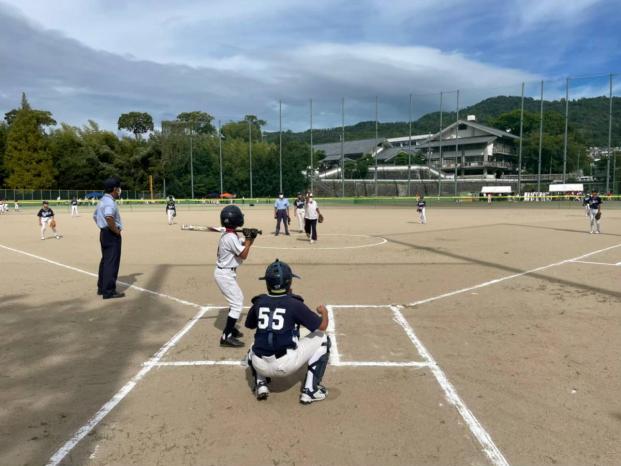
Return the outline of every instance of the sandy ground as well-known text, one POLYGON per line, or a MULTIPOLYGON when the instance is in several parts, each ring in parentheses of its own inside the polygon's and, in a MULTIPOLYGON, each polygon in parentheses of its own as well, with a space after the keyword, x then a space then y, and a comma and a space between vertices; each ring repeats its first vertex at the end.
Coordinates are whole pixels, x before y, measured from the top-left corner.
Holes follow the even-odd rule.
MULTIPOLYGON (((589 235, 583 209, 493 208, 428 209, 428 225, 417 224, 415 211, 405 208, 326 208, 318 242, 311 246, 300 233, 274 238, 272 214, 268 208, 246 208, 247 225, 265 229, 248 261, 239 271, 239 280, 247 299, 264 290, 260 277, 266 265, 277 257, 288 262, 303 278, 294 287, 311 304, 401 305, 404 317, 509 464, 621 464, 621 404, 618 394, 621 383, 621 288, 621 210, 605 210, 601 235, 589 235), (607 248, 604 252, 477 288, 471 287, 607 248), (458 290, 465 291, 416 305, 411 304, 458 290)), ((200 306, 225 304, 212 278, 218 234, 180 231, 179 225, 167 226, 163 208, 123 209, 125 225, 121 281, 166 295, 153 295, 130 287, 124 300, 103 301, 95 295, 95 273, 99 259, 98 233, 87 213, 74 219, 60 208, 57 218, 64 239, 40 241, 33 210, 0 217, 0 259, 3 289, 0 304, 0 465, 42 465, 143 367, 143 363, 196 315, 200 306)), ((63 464, 173 465, 398 464, 494 464, 463 417, 448 401, 432 370, 424 367, 330 367, 324 381, 331 391, 327 401, 306 407, 296 403, 302 376, 276 382, 270 400, 259 404, 252 396, 245 368, 238 366, 165 366, 153 368, 105 418, 65 457, 63 464)), ((334 308, 335 330, 341 361, 407 362, 424 360, 387 307, 362 307, 348 309, 334 308)), ((212 308, 163 357, 161 362, 241 360, 245 350, 220 349, 217 340, 226 313, 212 308)), ((218 209, 186 210, 181 206, 178 223, 217 225, 218 209)))

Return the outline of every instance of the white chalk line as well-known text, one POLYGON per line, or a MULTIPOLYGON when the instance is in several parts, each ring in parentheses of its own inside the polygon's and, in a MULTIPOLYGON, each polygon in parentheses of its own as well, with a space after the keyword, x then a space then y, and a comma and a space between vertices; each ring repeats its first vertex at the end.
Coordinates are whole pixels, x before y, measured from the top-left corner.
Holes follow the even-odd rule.
POLYGON ((370 235, 354 234, 324 234, 320 236, 339 236, 352 237, 375 238, 381 239, 380 241, 375 243, 360 245, 336 247, 325 247, 309 245, 308 247, 288 247, 266 246, 254 246, 252 248, 278 250, 294 250, 298 251, 317 250, 333 250, 356 249, 373 247, 380 246, 388 242, 387 238, 379 237, 374 237, 370 235))
POLYGON ((455 407, 468 426, 473 435, 479 443, 492 464, 496 466, 508 466, 509 464, 488 433, 458 395, 455 388, 449 381, 443 370, 439 367, 434 359, 426 348, 418 338, 409 323, 402 314, 400 306, 390 306, 393 313, 393 320, 402 327, 421 356, 429 365, 431 371, 444 393, 446 400, 455 407))
MULTIPOLYGON (((97 278, 97 274, 75 267, 49 259, 21 250, 13 248, 0 244, 0 248, 16 253, 20 254, 54 265, 70 270, 97 278)), ((117 284, 142 292, 174 301, 174 302, 200 309, 204 306, 185 300, 166 294, 158 292, 135 285, 120 281, 117 281, 117 284)))
POLYGON ((329 320, 327 329, 326 330, 331 339, 331 346, 330 351, 329 362, 334 365, 338 365, 340 362, 340 353, 338 349, 338 344, 335 329, 335 321, 334 317, 333 306, 327 305, 328 316, 329 320))
POLYGON ((554 267, 577 261, 590 256, 620 247, 621 247, 621 243, 616 245, 615 245, 588 253, 583 255, 542 266, 519 273, 514 274, 488 281, 469 287, 460 289, 433 297, 413 302, 408 304, 409 307, 413 307, 460 294, 470 291, 524 276, 530 274, 538 272, 554 267))
POLYGON ((205 306, 201 308, 197 314, 178 332, 159 349, 143 366, 109 401, 105 403, 93 417, 85 424, 63 445, 57 450, 47 463, 47 466, 56 466, 72 451, 75 446, 97 426, 135 387, 160 361, 165 354, 199 321, 206 312, 213 308, 205 306))
MULTIPOLYGON (((425 368, 430 366, 429 362, 411 361, 340 361, 337 363, 331 364, 331 366, 340 367, 404 367, 425 368)), ((209 367, 218 366, 235 366, 246 367, 245 360, 190 360, 188 361, 171 361, 159 362, 153 365, 159 367, 184 367, 205 366, 209 367)))
POLYGON ((617 263, 607 263, 601 262, 587 261, 575 260, 570 262, 574 263, 587 264, 592 265, 611 266, 617 266, 621 265, 621 262, 617 263))

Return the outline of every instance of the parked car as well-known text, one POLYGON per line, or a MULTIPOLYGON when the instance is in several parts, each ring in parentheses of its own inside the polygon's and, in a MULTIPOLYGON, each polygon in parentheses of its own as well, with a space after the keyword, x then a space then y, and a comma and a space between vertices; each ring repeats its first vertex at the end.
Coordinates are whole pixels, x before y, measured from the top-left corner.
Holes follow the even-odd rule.
POLYGON ((100 199, 102 196, 103 198, 103 193, 99 192, 90 192, 92 193, 87 193, 85 196, 86 199, 100 199))

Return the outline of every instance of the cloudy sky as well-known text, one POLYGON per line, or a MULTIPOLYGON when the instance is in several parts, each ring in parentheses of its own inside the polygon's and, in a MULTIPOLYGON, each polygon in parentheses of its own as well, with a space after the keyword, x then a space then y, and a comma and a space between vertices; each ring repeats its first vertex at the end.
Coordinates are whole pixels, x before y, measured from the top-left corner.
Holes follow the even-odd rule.
MULTIPOLYGON (((444 108, 452 111, 456 105, 453 89, 461 89, 461 103, 468 104, 489 95, 519 95, 521 81, 528 81, 527 95, 536 95, 539 80, 546 78, 549 97, 559 97, 564 76, 593 75, 621 71, 620 0, 340 0, 238 0, 134 1, 112 0, 0 0, 0 113, 17 106, 22 91, 26 91, 33 106, 51 111, 58 120, 81 126, 91 119, 112 130, 120 113, 133 110, 150 112, 156 121, 173 118, 182 111, 205 110, 224 122, 251 113, 268 121, 268 129, 278 129, 278 101, 283 100, 283 127, 298 130, 308 127, 308 100, 313 97, 315 126, 331 126, 340 122, 340 98, 345 97, 347 123, 373 119, 375 95, 379 100, 379 118, 384 121, 408 119, 408 94, 414 93, 414 116, 439 108, 439 91, 445 91, 444 108)), ((572 81, 572 96, 598 95, 606 91, 606 76, 572 81)))

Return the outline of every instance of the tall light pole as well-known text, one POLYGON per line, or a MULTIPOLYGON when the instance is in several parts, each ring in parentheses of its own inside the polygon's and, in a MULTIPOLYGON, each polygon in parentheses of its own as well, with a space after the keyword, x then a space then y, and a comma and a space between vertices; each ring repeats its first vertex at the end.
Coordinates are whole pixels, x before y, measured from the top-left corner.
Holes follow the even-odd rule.
POLYGON ((312 193, 314 189, 314 182, 314 175, 313 152, 313 102, 312 97, 309 101, 310 107, 309 105, 310 121, 310 187, 312 193))
POLYGON ((253 183, 252 160, 252 128, 250 119, 248 120, 249 142, 249 172, 250 194, 250 198, 253 199, 253 183))
POLYGON ((193 160, 193 142, 192 138, 193 128, 192 122, 190 122, 190 133, 189 137, 190 145, 190 164, 191 186, 191 198, 193 199, 195 198, 194 193, 194 181, 193 160))
POLYGON ((537 188, 537 192, 541 193, 542 155, 543 133, 543 119, 544 97, 544 82, 542 79, 540 86, 540 118, 539 137, 538 160, 538 169, 537 188))
POLYGON ((218 129, 219 149, 220 181, 220 198, 224 192, 223 187, 223 162, 222 143, 221 122, 219 119, 218 124, 218 129))
POLYGON ((344 97, 341 100, 342 119, 341 134, 341 165, 342 187, 342 197, 345 197, 345 180, 344 157, 344 149, 345 127, 345 109, 344 104, 345 100, 344 97))
POLYGON ((439 148, 439 152, 438 183, 438 196, 442 196, 442 176, 443 154, 442 136, 443 126, 443 92, 440 92, 440 117, 439 148))
POLYGON ((564 142, 563 153, 563 174, 562 179, 564 184, 566 180, 567 157, 568 143, 568 127, 569 109, 568 105, 569 101, 568 102, 569 96, 569 83, 570 79, 569 76, 566 80, 566 95, 565 118, 564 142))
POLYGON ((412 97, 413 97, 411 92, 409 95, 409 122, 408 145, 408 190, 407 192, 408 198, 411 194, 411 158, 412 152, 411 154, 412 148, 412 112, 413 106, 412 97))
POLYGON ((457 201, 458 189, 457 177, 458 173, 459 146, 458 140, 459 138, 459 117, 460 101, 459 103, 460 96, 460 92, 458 89, 456 92, 456 127, 455 134, 456 132, 455 145, 455 154, 454 177, 454 191, 455 201, 457 201))
POLYGON ((521 87, 521 99, 520 122, 520 127, 519 131, 520 135, 518 157, 518 196, 522 195, 521 194, 521 182, 522 160, 523 136, 523 128, 524 106, 524 92, 525 84, 526 83, 522 82, 521 87))
POLYGON ((281 192, 283 191, 282 168, 282 102, 283 101, 279 100, 279 191, 281 192))
MULTIPOLYGON (((610 177, 611 159, 612 153, 611 146, 612 124, 612 109, 613 101, 612 97, 613 81, 613 76, 611 73, 609 76, 609 116, 608 139, 608 155, 607 159, 606 188, 606 193, 610 192, 610 177)), ((613 184, 613 191, 614 189, 614 182, 613 184)))
POLYGON ((375 197, 379 196, 378 195, 378 146, 377 148, 378 140, 378 95, 375 98, 375 143, 374 148, 375 170, 375 197))

